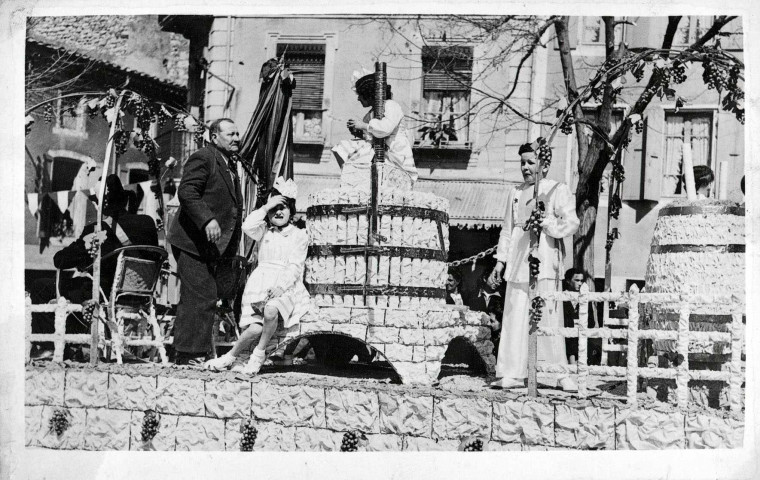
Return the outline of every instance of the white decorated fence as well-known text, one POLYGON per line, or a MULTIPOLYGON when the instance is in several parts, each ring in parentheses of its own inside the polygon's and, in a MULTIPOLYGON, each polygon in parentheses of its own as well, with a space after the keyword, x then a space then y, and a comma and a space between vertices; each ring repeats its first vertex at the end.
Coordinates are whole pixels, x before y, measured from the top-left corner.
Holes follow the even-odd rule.
POLYGON ((53 357, 53 362, 62 362, 66 344, 77 344, 81 345, 90 344, 92 338, 91 334, 65 334, 66 320, 69 313, 82 312, 82 306, 78 304, 73 304, 63 297, 59 297, 56 303, 40 304, 32 304, 31 299, 27 294, 26 301, 25 319, 26 355, 26 362, 30 361, 32 342, 52 342, 54 346, 53 357), (50 334, 33 334, 32 329, 33 313, 55 313, 54 328, 54 333, 50 334))
POLYGON ((622 377, 627 381, 627 397, 630 408, 637 408, 637 378, 675 379, 677 403, 680 408, 685 408, 689 399, 688 380, 725 381, 729 387, 729 407, 732 412, 740 412, 742 407, 741 392, 743 377, 741 365, 741 355, 743 339, 743 304, 732 296, 649 293, 640 293, 635 284, 628 293, 622 292, 592 293, 585 284, 580 293, 570 292, 538 292, 547 301, 579 301, 579 313, 576 326, 572 328, 550 328, 539 326, 536 333, 542 336, 560 336, 566 338, 578 338, 578 359, 576 365, 542 364, 535 366, 538 372, 558 374, 577 373, 578 395, 583 398, 588 397, 588 376, 622 377), (731 346, 731 360, 723 371, 689 370, 689 341, 728 342, 731 346), (676 353, 683 357, 683 362, 674 368, 639 367, 637 353, 640 340, 676 340, 676 353), (587 365, 588 338, 617 339, 627 340, 627 365, 623 367, 587 365), (722 304, 732 317, 730 332, 689 331, 689 319, 694 306, 703 304, 722 304), (589 303, 614 302, 625 304, 630 308, 626 329, 613 329, 608 327, 588 328, 589 303), (670 304, 679 306, 678 330, 639 329, 639 307, 643 304, 670 304))
MULTIPOLYGON (((733 296, 721 296, 650 293, 640 293, 635 285, 626 293, 591 293, 585 284, 580 293, 570 292, 538 292, 547 301, 579 301, 579 316, 575 328, 548 328, 539 325, 536 334, 544 336, 560 336, 566 338, 578 338, 578 359, 576 365, 542 364, 535 366, 538 372, 557 374, 577 373, 578 395, 582 398, 588 397, 589 376, 617 377, 624 378, 627 383, 627 402, 631 408, 637 408, 637 378, 676 379, 677 406, 685 409, 689 398, 688 380, 725 381, 729 387, 729 407, 732 412, 740 412, 742 407, 741 390, 743 379, 741 364, 741 354, 743 341, 743 305, 733 296), (728 342, 731 346, 731 360, 723 371, 689 370, 689 342, 695 340, 701 341, 728 342), (647 339, 656 340, 676 340, 677 353, 683 357, 683 362, 675 368, 638 367, 638 341, 647 339), (621 339, 628 341, 627 363, 625 367, 587 365, 588 338, 621 339), (689 317, 694 306, 707 303, 723 304, 732 317, 730 332, 689 331, 689 317), (677 330, 639 329, 639 305, 646 304, 678 304, 680 316, 677 330), (588 328, 589 303, 613 302, 629 305, 627 329, 597 328, 588 328)), ((65 334, 66 317, 69 313, 82 311, 81 305, 71 304, 64 298, 60 298, 57 303, 33 305, 27 296, 26 303, 26 358, 29 362, 32 342, 53 342, 54 350, 53 361, 62 362, 65 344, 90 344, 90 334, 65 334), (55 312, 55 332, 51 334, 32 334, 32 314, 40 312, 55 312)))

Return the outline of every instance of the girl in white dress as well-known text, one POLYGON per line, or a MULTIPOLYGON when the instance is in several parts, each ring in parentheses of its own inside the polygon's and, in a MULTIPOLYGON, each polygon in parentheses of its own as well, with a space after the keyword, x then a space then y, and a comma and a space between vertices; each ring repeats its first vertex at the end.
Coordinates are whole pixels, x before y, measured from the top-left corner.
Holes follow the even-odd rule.
POLYGON ((307 233, 291 224, 295 209, 296 186, 292 180, 285 181, 281 176, 274 184, 274 190, 267 204, 248 215, 242 225, 243 232, 258 243, 258 265, 249 277, 243 294, 240 326, 245 329, 233 347, 227 354, 206 363, 206 367, 212 369, 225 369, 233 364, 239 354, 249 349, 252 344, 257 343, 248 363, 241 371, 245 373, 257 374, 266 358, 266 347, 274 335, 281 317, 284 329, 292 328, 309 309, 310 297, 303 283, 303 276, 309 240, 307 233))
MULTIPOLYGON (((529 143, 520 147, 521 166, 524 182, 509 193, 507 210, 501 232, 496 254, 497 264, 491 275, 491 281, 498 284, 503 279, 507 280, 501 335, 495 370, 497 380, 491 384, 492 388, 514 388, 524 386, 527 373, 530 298, 529 293, 529 273, 530 233, 522 229, 535 207, 533 196, 537 163, 536 155, 529 143)), ((539 186, 539 201, 544 202, 546 211, 537 253, 540 263, 537 290, 561 290, 561 280, 564 267, 564 249, 563 238, 576 232, 580 223, 575 212, 575 198, 567 185, 548 179, 541 179, 539 186)), ((567 364, 564 338, 556 337, 538 337, 538 360, 554 364, 567 364)), ((551 329, 564 327, 562 307, 560 302, 547 301, 541 324, 551 329)), ((577 391, 577 387, 570 377, 560 378, 560 386, 566 391, 577 391)))

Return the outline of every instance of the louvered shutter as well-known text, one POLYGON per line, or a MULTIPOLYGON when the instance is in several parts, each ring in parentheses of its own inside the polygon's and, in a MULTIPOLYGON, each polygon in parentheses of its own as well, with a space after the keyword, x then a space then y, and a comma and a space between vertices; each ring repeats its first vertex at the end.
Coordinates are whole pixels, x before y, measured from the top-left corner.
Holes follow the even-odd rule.
POLYGON ((472 47, 435 47, 425 46, 422 51, 423 75, 424 73, 423 89, 427 91, 433 90, 442 91, 469 91, 472 83, 472 74, 473 52, 472 47))
POLYGON ((277 57, 284 55, 286 65, 294 74, 296 81, 296 87, 293 92, 293 110, 322 110, 323 103, 325 57, 325 44, 277 44, 277 57))

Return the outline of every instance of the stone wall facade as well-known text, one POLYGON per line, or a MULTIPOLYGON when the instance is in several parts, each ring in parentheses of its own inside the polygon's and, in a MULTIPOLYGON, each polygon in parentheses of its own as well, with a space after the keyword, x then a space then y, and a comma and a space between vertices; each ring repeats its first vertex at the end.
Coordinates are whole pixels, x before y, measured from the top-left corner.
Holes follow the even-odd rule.
POLYGON ((343 432, 357 428, 367 434, 369 451, 407 451, 456 450, 462 438, 476 434, 485 439, 490 450, 740 448, 744 430, 743 419, 728 419, 715 412, 682 412, 662 406, 631 411, 617 402, 596 400, 557 402, 546 398, 530 399, 511 392, 448 390, 437 388, 382 384, 359 380, 301 376, 297 378, 274 375, 241 378, 229 373, 106 365, 96 369, 51 365, 44 367, 28 366, 26 376, 26 446, 40 448, 96 450, 239 450, 240 423, 251 415, 259 432, 253 451, 339 451, 343 432), (160 430, 149 446, 140 439, 144 410, 155 409, 160 415, 160 430), (49 429, 49 420, 56 410, 68 411, 70 427, 59 437, 49 429))
POLYGON ((189 53, 189 41, 179 34, 161 31, 157 15, 130 16, 94 15, 89 16, 37 17, 30 18, 27 27, 29 34, 55 45, 87 55, 182 85, 186 85, 189 53))

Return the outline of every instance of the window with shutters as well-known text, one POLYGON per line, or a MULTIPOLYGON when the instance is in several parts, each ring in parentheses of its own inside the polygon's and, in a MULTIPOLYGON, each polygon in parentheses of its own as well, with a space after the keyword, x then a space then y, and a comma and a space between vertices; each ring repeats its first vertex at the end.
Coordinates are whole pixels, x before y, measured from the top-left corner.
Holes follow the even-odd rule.
MULTIPOLYGON (((580 35, 581 43, 591 45, 602 45, 605 43, 604 32, 604 23, 602 18, 598 16, 587 16, 581 18, 580 26, 581 30, 580 35)), ((624 37, 625 24, 619 24, 615 26, 615 44, 617 45, 624 37)), ((624 17, 615 17, 615 20, 622 20, 624 17)))
POLYGON ((709 16, 683 16, 680 21, 678 30, 674 38, 673 44, 680 46, 690 45, 703 36, 712 25, 715 17, 709 16))
POLYGON ((662 190, 662 196, 685 196, 685 190, 683 172, 683 146, 689 144, 691 148, 693 165, 706 165, 712 168, 711 156, 712 152, 713 128, 713 116, 711 112, 665 112, 664 152, 662 190))
POLYGON ((291 70, 294 75, 296 83, 292 98, 292 118, 294 143, 320 143, 324 142, 323 123, 323 103, 325 68, 325 44, 307 43, 277 43, 277 57, 284 56, 286 66, 291 70))
POLYGON ((461 46, 446 47, 442 46, 426 46, 422 48, 423 90, 415 146, 447 146, 469 148, 470 108, 470 100, 472 80, 473 48, 461 46), (444 132, 443 136, 437 141, 433 138, 437 132, 444 132))
MULTIPOLYGON (((86 116, 84 113, 83 99, 76 104, 68 103, 64 99, 58 98, 55 104, 54 110, 55 116, 55 121, 52 133, 83 138, 87 138, 86 125, 86 116)), ((62 94, 61 89, 57 90, 59 96, 62 94)))

